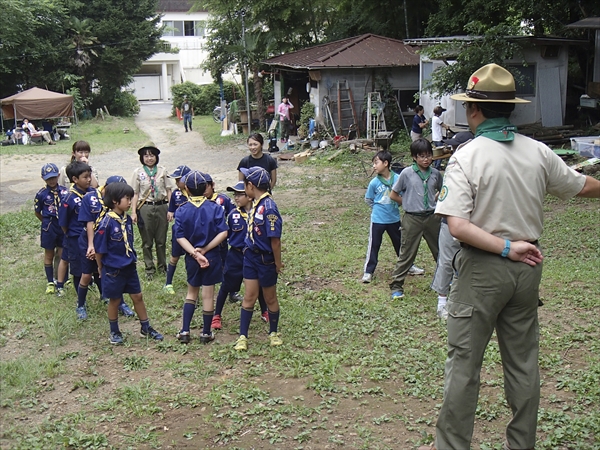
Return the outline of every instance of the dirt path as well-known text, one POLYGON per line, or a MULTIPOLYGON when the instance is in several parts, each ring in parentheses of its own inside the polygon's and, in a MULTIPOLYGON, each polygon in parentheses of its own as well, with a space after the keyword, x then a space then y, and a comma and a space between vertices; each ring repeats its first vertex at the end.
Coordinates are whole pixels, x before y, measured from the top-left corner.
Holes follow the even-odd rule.
MULTIPOLYGON (((135 120, 136 124, 157 146, 161 150, 160 163, 170 170, 181 164, 186 164, 192 168, 210 173, 217 185, 217 189, 224 190, 226 186, 237 180, 237 162, 248 153, 244 145, 221 148, 208 147, 204 142, 201 135, 196 131, 185 133, 182 125, 169 119, 171 108, 170 103, 150 103, 141 105, 141 110, 135 120)), ((61 159, 58 155, 42 155, 20 154, 21 155, 0 156, 0 213, 4 213, 19 210, 28 200, 32 200, 38 190, 42 187, 39 170, 45 162, 51 161, 68 160, 68 155, 61 159)), ((100 173, 101 182, 111 175, 122 175, 129 181, 134 169, 140 165, 138 156, 135 149, 118 149, 99 155, 92 154, 91 163, 100 173)))

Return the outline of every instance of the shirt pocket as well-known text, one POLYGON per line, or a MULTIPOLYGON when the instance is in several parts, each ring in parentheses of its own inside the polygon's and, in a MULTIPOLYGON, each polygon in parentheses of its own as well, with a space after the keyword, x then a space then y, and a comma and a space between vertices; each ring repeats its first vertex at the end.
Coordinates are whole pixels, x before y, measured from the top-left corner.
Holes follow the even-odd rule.
POLYGON ((118 242, 123 241, 123 234, 121 230, 117 231, 109 234, 111 235, 109 236, 111 241, 115 241, 118 242))
POLYGON ((452 301, 448 301, 446 307, 448 313, 451 318, 447 323, 448 333, 448 344, 456 348, 469 349, 471 348, 472 325, 472 318, 474 309, 473 305, 452 301))
POLYGON ((49 231, 50 228, 52 223, 52 218, 50 217, 43 217, 41 227, 42 231, 46 232, 49 231))
POLYGON ((239 232, 243 231, 244 227, 244 224, 242 223, 233 223, 230 227, 232 232, 239 232))

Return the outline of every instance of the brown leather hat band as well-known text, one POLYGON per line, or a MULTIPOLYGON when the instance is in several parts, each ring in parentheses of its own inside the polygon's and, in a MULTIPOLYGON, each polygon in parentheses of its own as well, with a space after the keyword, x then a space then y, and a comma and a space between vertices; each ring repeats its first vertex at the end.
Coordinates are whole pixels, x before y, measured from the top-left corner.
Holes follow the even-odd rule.
POLYGON ((477 99, 498 100, 514 100, 515 98, 516 91, 486 91, 470 90, 466 90, 466 96, 472 98, 477 99))

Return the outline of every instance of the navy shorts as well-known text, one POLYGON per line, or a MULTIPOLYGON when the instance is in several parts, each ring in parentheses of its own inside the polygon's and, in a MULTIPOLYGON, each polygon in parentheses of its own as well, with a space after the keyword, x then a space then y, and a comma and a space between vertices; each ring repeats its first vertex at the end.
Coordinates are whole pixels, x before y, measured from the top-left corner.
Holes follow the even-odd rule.
POLYGON ((173 235, 172 237, 172 245, 171 256, 174 257, 179 257, 185 255, 186 253, 177 241, 177 240, 173 235))
POLYGON ((226 240, 221 243, 218 247, 221 257, 222 264, 222 268, 224 268, 226 263, 226 260, 228 252, 228 247, 227 240, 226 240))
POLYGON ((247 248, 244 250, 243 279, 258 280, 261 287, 270 287, 277 284, 278 277, 274 257, 272 253, 257 253, 247 248))
POLYGON ((78 242, 78 237, 66 237, 64 241, 63 260, 66 249, 67 257, 66 259, 69 263, 69 270, 71 275, 77 277, 81 276, 82 272, 82 267, 81 263, 80 252, 78 242))
POLYGON ((231 247, 228 252, 223 273, 223 283, 221 289, 227 292, 238 292, 241 286, 243 279, 243 260, 244 258, 242 250, 231 247))
POLYGON ((43 222, 42 222, 40 239, 41 247, 49 250, 53 250, 58 247, 63 248, 64 233, 62 229, 58 224, 57 220, 49 220, 45 218, 43 222))
POLYGON ((205 255, 209 262, 209 266, 206 268, 201 268, 197 261, 188 254, 185 257, 185 262, 187 277, 187 283, 193 287, 210 286, 222 282, 223 275, 220 251, 213 249, 205 255))
POLYGON ((102 296, 111 299, 120 299, 125 293, 132 294, 137 294, 141 293, 141 287, 138 274, 136 268, 136 264, 133 263, 123 268, 113 268, 105 266, 102 267, 101 282, 102 280, 102 296))
MULTIPOLYGON (((81 263, 81 268, 82 274, 91 274, 96 273, 98 272, 98 268, 97 263, 95 258, 91 259, 88 259, 85 255, 86 252, 83 252, 80 259, 81 263)), ((87 247, 86 250, 87 252, 87 247)))

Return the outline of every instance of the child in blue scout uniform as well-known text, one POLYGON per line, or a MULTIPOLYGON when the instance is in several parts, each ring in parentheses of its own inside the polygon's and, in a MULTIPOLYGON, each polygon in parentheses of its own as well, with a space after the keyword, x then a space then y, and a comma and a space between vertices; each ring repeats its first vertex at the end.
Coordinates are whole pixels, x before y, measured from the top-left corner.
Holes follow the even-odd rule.
POLYGON ((214 285, 222 281, 223 277, 221 258, 218 247, 227 237, 227 229, 223 208, 216 203, 208 200, 205 196, 206 187, 210 179, 209 175, 196 171, 192 171, 186 175, 184 181, 189 200, 179 208, 175 217, 175 235, 178 243, 187 253, 185 258, 188 286, 188 290, 183 308, 182 327, 177 337, 180 342, 186 344, 191 341, 190 326, 196 307, 199 292, 202 285, 203 330, 200 336, 200 342, 208 343, 215 339, 211 329, 211 325, 214 312, 214 285))
MULTIPOLYGON (((185 185, 182 181, 183 177, 188 174, 191 170, 187 165, 179 165, 172 174, 166 175, 170 178, 174 179, 177 187, 172 193, 169 203, 167 215, 167 220, 170 222, 174 220, 176 212, 188 199, 185 189, 185 185)), ((172 283, 177 264, 180 257, 185 254, 175 237, 174 223, 172 229, 172 247, 170 260, 167 266, 166 279, 163 291, 171 295, 176 294, 172 283)))
POLYGON ((412 156, 414 161, 412 167, 408 167, 402 171, 392 189, 390 198, 403 206, 405 214, 402 220, 402 234, 400 254, 392 275, 393 279, 390 285, 392 300, 404 297, 403 286, 406 277, 417 255, 421 238, 424 237, 436 262, 438 257, 438 242, 440 227, 440 217, 434 214, 437 196, 442 186, 442 177, 438 170, 431 167, 433 150, 430 142, 425 139, 417 139, 410 146, 412 156))
POLYGON ((269 336, 271 346, 277 346, 282 345, 282 340, 278 332, 279 310, 276 288, 278 274, 282 271, 281 248, 282 219, 277 207, 269 192, 270 184, 269 174, 265 169, 258 167, 251 167, 250 169, 240 168, 244 176, 244 180, 246 195, 253 199, 252 208, 248 220, 248 230, 245 242, 243 273, 245 289, 245 293, 240 316, 240 335, 234 347, 237 351, 247 350, 248 330, 252 318, 254 306, 261 287, 268 307, 270 329, 269 336))
MULTIPOLYGON (((215 192, 214 186, 214 182, 210 176, 211 175, 206 174, 208 178, 206 190, 204 195, 208 199, 214 202, 222 207, 224 211, 225 217, 227 217, 231 211, 235 209, 235 205, 233 201, 227 195, 220 193, 215 192)), ((228 249, 227 241, 225 241, 220 244, 219 248, 222 260, 222 263, 224 267, 228 249)))
MULTIPOLYGON (((237 207, 231 211, 227 217, 228 233, 228 240, 230 247, 227 255, 223 273, 223 282, 217 295, 215 311, 211 327, 216 330, 222 329, 221 315, 228 293, 231 301, 232 293, 237 293, 240 289, 243 278, 243 254, 247 232, 247 224, 248 214, 251 208, 251 201, 245 192, 244 181, 239 181, 234 187, 227 187, 227 191, 233 192, 237 207)), ((259 300, 261 308, 261 318, 268 323, 268 313, 266 304, 261 290, 259 293, 259 300)))
MULTIPOLYGON (((73 277, 73 284, 77 293, 82 271, 78 241, 80 235, 85 229, 85 222, 80 222, 78 217, 83 197, 90 190, 91 176, 91 167, 85 163, 76 161, 68 165, 66 169, 67 176, 73 184, 65 197, 59 210, 59 224, 65 233, 64 248, 62 258, 69 262, 70 273, 73 277)), ((84 307, 77 306, 77 313, 78 319, 83 320, 87 319, 87 313, 84 307)), ((57 284, 57 295, 62 297, 63 293, 64 279, 60 280, 60 275, 57 284)))
POLYGON ((123 337, 118 326, 118 312, 123 294, 128 293, 132 300, 141 325, 140 336, 159 341, 163 341, 163 336, 150 326, 144 301, 142 296, 139 278, 136 268, 137 255, 133 247, 134 242, 132 220, 127 212, 130 208, 134 191, 128 184, 121 182, 110 183, 105 187, 103 200, 105 205, 109 210, 100 221, 94 235, 94 241, 95 257, 101 273, 103 292, 105 296, 109 298, 108 313, 110 328, 110 336, 109 340, 111 344, 123 344, 123 337))
POLYGON ((34 209, 36 217, 40 220, 41 224, 40 244, 44 251, 44 268, 47 279, 47 283, 46 294, 54 294, 56 291, 54 281, 54 272, 53 263, 55 255, 55 250, 60 260, 62 252, 64 233, 60 227, 58 221, 58 213, 61 203, 63 197, 67 195, 68 189, 58 184, 59 169, 54 163, 48 163, 43 166, 41 172, 42 179, 46 182, 46 186, 38 191, 35 197, 34 204, 34 209))
MULTIPOLYGON (((85 223, 85 228, 78 239, 82 272, 78 290, 78 307, 85 307, 88 287, 92 279, 93 274, 101 296, 108 304, 108 298, 103 295, 101 279, 98 275, 98 268, 95 257, 95 250, 93 241, 94 237, 94 230, 100 221, 108 211, 103 202, 102 197, 105 187, 112 183, 117 182, 126 183, 125 179, 120 176, 111 176, 107 180, 104 186, 94 189, 93 188, 83 197, 78 217, 79 221, 85 223)), ((124 301, 122 297, 119 307, 119 312, 127 317, 133 317, 134 313, 124 301)))

